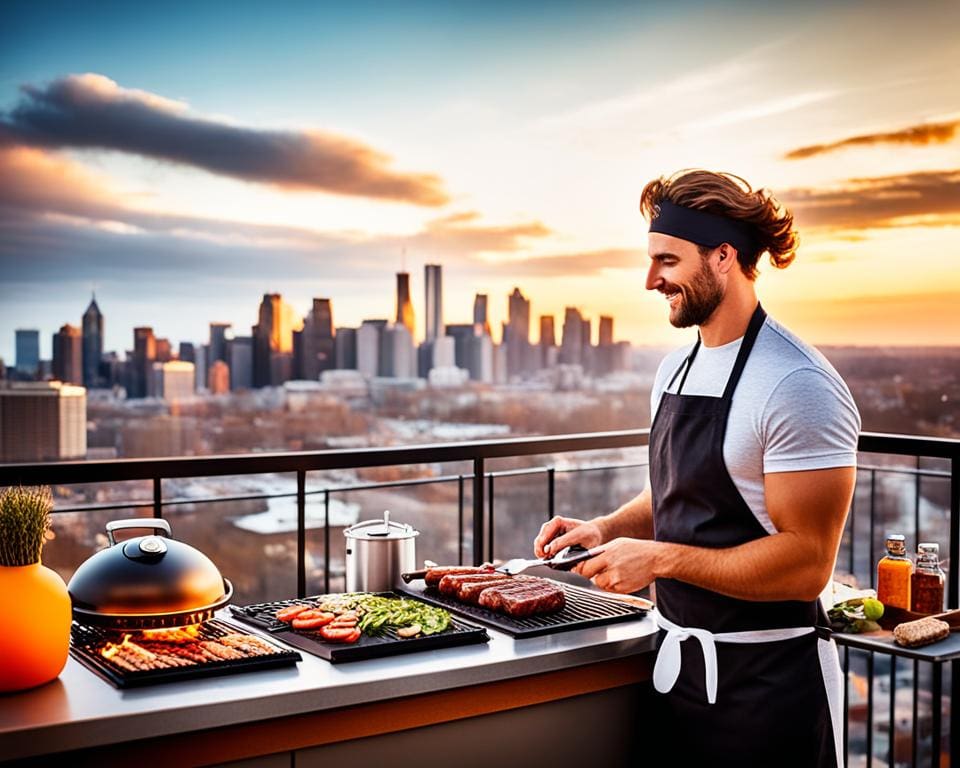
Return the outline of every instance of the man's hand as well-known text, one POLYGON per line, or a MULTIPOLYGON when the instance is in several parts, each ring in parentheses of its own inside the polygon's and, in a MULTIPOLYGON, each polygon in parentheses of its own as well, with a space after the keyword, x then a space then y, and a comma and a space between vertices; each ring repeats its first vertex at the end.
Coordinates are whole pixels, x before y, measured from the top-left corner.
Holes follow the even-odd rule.
POLYGON ((596 586, 607 591, 622 593, 630 593, 635 592, 649 585, 656 578, 652 566, 654 553, 659 544, 655 541, 626 538, 617 538, 604 545, 600 554, 577 565, 572 570, 593 581, 596 586))
POLYGON ((534 542, 534 552, 537 558, 551 557, 565 547, 575 544, 579 544, 589 549, 600 545, 603 541, 602 535, 599 525, 595 522, 563 517, 554 517, 542 526, 534 542))

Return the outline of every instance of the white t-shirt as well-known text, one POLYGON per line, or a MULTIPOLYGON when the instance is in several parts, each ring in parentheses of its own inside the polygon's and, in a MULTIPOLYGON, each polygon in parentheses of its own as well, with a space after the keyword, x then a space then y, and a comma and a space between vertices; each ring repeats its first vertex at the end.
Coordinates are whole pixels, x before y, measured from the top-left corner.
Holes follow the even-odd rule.
MULTIPOLYGON (((723 457, 734 484, 762 526, 771 534, 777 532, 766 511, 763 481, 764 474, 851 466, 856 466, 856 450, 861 424, 859 413, 849 389, 829 362, 818 352, 768 316, 759 333, 733 397, 723 448, 723 457)), ((701 346, 686 378, 681 394, 721 397, 742 342, 742 338, 718 347, 701 346)), ((655 416, 664 388, 692 349, 692 344, 669 354, 659 366, 651 396, 651 413, 655 416)), ((675 393, 683 376, 681 372, 668 391, 675 393)))

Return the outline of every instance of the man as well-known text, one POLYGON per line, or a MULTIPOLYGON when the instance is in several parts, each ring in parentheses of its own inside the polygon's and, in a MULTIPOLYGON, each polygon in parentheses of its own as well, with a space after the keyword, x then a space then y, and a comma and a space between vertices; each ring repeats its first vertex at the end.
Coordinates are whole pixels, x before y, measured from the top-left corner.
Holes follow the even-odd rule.
POLYGON ((652 393, 649 482, 641 494, 612 513, 589 521, 558 517, 543 526, 534 544, 539 557, 576 543, 602 551, 576 569, 604 590, 635 592, 656 580, 657 620, 663 633, 653 677, 658 711, 650 733, 661 747, 669 744, 674 765, 836 766, 842 758, 840 669, 818 597, 831 577, 854 487, 859 415, 848 389, 827 360, 763 312, 754 289, 758 260, 765 251, 779 269, 793 261, 798 241, 791 215, 769 194, 732 175, 693 170, 650 182, 643 191, 640 208, 650 218, 648 290, 660 291, 669 303, 672 325, 699 328, 697 343, 668 355, 659 368, 652 393))

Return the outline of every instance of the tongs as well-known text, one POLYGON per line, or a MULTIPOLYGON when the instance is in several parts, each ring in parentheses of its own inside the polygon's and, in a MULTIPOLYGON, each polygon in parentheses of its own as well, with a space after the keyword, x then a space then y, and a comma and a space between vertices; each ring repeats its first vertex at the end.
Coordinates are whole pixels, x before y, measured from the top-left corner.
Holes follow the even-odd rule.
POLYGON ((495 571, 511 575, 516 575, 531 567, 538 566, 546 566, 556 570, 570 570, 577 564, 598 555, 604 550, 600 548, 588 549, 576 544, 563 549, 551 558, 539 559, 527 559, 519 558, 509 560, 495 568, 495 571))

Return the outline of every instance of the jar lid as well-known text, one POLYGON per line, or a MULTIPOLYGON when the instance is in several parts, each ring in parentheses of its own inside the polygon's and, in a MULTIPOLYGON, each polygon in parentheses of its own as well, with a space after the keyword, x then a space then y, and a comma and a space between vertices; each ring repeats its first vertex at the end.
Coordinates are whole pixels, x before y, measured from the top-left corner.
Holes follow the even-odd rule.
POLYGON ((918 543, 918 554, 923 555, 934 555, 939 557, 939 543, 924 542, 926 543, 918 543))
POLYGON ((377 519, 360 522, 344 530, 344 535, 349 538, 376 540, 392 540, 412 538, 420 534, 413 527, 407 524, 398 523, 390 520, 390 510, 385 510, 383 519, 377 519))
POLYGON ((896 555, 905 555, 906 552, 905 539, 904 535, 900 534, 887 534, 885 541, 886 548, 889 553, 896 555))

